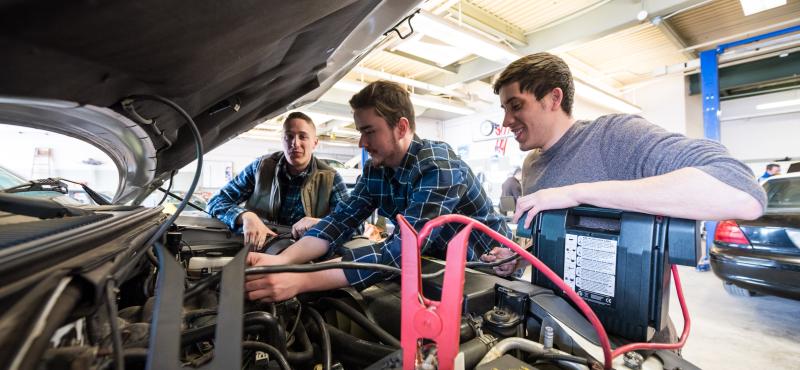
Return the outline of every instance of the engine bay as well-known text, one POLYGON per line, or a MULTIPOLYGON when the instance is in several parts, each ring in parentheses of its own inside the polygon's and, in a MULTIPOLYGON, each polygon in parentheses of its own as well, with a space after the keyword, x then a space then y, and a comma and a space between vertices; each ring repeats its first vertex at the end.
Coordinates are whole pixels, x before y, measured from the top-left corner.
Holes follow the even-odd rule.
MULTIPOLYGON (((266 272, 246 268, 241 236, 231 233, 222 223, 208 217, 179 217, 154 248, 142 248, 144 231, 138 238, 128 238, 128 250, 138 246, 144 253, 123 256, 130 259, 125 274, 91 272, 92 267, 84 267, 85 276, 96 276, 93 294, 85 294, 89 281, 76 286, 75 279, 59 284, 47 304, 64 308, 61 315, 38 316, 46 328, 32 333, 49 338, 38 354, 29 350, 26 358, 37 358, 8 367, 35 369, 173 369, 182 368, 227 369, 235 366, 244 369, 398 369, 403 367, 402 331, 411 324, 401 318, 404 305, 401 280, 396 277, 360 291, 350 288, 301 295, 281 303, 246 302, 243 290, 244 275, 266 272), (121 276, 112 290, 103 282, 105 276, 121 276), (113 351, 115 339, 122 351, 113 351)), ((416 369, 600 369, 605 365, 601 338, 582 310, 556 287, 533 283, 538 278, 505 278, 494 275, 489 265, 463 269, 463 283, 457 337, 457 353, 453 367, 437 361, 437 342, 421 338, 416 344, 416 369)), ((613 369, 695 369, 678 351, 655 348, 628 352, 614 359, 613 369)), ((420 264, 420 301, 444 301, 448 262, 424 257, 420 264)), ((273 225, 281 236, 272 240, 263 251, 275 254, 292 243, 288 229, 273 225)), ((645 340, 672 342, 677 338, 674 330, 666 325, 651 332, 645 340)), ((270 272, 300 272, 326 264, 278 266, 270 272)), ((616 349, 640 338, 627 338, 611 332, 607 338, 616 349)), ((158 222, 149 223, 151 232, 158 222)))

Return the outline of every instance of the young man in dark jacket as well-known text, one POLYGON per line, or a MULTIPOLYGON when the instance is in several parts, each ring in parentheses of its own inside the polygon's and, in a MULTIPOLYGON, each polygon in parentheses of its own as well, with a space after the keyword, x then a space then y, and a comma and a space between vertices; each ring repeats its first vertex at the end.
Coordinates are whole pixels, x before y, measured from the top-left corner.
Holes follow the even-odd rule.
POLYGON ((209 202, 208 209, 210 214, 224 222, 231 229, 244 234, 245 245, 256 250, 261 249, 269 237, 276 234, 263 223, 262 218, 282 225, 292 225, 292 231, 295 237, 299 238, 321 218, 327 215, 341 202, 347 198, 347 190, 340 175, 333 169, 313 155, 318 143, 315 126, 310 117, 300 112, 293 112, 288 115, 283 124, 283 151, 274 153, 261 157, 250 164, 216 194, 209 202), (244 207, 239 206, 244 202, 244 207))

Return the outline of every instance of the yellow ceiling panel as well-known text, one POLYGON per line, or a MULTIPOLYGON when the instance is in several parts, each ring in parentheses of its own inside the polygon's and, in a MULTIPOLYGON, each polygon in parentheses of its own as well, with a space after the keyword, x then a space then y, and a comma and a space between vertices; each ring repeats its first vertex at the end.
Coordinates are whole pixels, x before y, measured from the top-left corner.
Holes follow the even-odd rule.
MULTIPOLYGON (((781 6, 745 17, 740 2, 736 0, 715 0, 703 6, 681 13, 669 18, 668 21, 675 31, 685 42, 688 47, 717 40, 721 38, 736 35, 741 35, 723 42, 735 41, 741 39, 794 25, 800 24, 800 0, 788 0, 786 5, 781 6), (763 29, 775 25, 773 29, 763 29), (762 29, 759 33, 752 31, 762 29)), ((698 49, 703 50, 713 48, 716 44, 698 49)))
MULTIPOLYGON (((606 2, 606 0, 462 0, 474 5, 495 16, 506 21, 528 33, 532 32, 538 29, 600 3, 606 2)), ((453 8, 457 9, 458 5, 453 8)))
POLYGON ((361 64, 364 67, 393 74, 404 77, 413 78, 419 78, 429 76, 439 72, 436 68, 426 64, 385 51, 380 51, 371 53, 367 56, 361 64))
POLYGON ((664 33, 655 26, 646 23, 581 45, 569 51, 569 55, 581 61, 624 85, 630 84, 651 78, 651 72, 656 68, 687 61, 687 57, 681 53, 679 48, 670 41, 664 33))

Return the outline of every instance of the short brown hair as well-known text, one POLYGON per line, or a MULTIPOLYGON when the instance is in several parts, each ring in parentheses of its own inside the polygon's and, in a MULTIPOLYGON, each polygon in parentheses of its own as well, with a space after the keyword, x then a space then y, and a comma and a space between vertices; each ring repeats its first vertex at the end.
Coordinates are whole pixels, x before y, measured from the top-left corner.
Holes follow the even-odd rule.
POLYGON ((349 103, 352 109, 374 108, 377 115, 383 118, 388 124, 391 129, 395 127, 400 118, 405 117, 408 121, 411 132, 415 132, 414 108, 411 102, 409 93, 400 85, 389 81, 379 80, 369 84, 350 99, 349 103))
POLYGON ((294 119, 300 119, 305 121, 311 126, 314 133, 316 136, 316 128, 315 124, 311 118, 307 115, 299 111, 295 111, 290 113, 285 119, 283 123, 283 127, 284 131, 287 129, 288 122, 294 119))
POLYGON ((559 57, 549 53, 542 52, 525 56, 513 62, 502 72, 493 85, 494 93, 499 94, 500 89, 504 86, 515 82, 519 83, 520 91, 532 93, 539 100, 556 88, 560 88, 563 93, 561 108, 566 114, 571 115, 574 96, 574 85, 572 76, 568 65, 559 57))

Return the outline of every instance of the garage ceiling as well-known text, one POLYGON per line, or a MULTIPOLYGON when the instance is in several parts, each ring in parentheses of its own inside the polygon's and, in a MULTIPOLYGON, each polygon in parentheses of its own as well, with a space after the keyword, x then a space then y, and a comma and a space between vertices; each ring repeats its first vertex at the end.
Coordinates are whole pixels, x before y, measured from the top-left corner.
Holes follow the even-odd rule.
MULTIPOLYGON (((487 83, 515 57, 541 51, 548 51, 561 55, 572 68, 576 78, 582 85, 577 92, 590 98, 599 92, 619 104, 604 103, 618 107, 627 103, 621 98, 623 90, 649 81, 661 73, 696 73, 698 52, 720 44, 800 25, 800 0, 789 0, 783 6, 745 16, 739 0, 428 0, 421 5, 421 12, 409 20, 414 27, 414 33, 402 40, 393 32, 318 103, 305 108, 313 113, 319 113, 324 135, 332 134, 338 141, 353 142, 355 137, 347 103, 354 87, 378 79, 390 79, 406 85, 418 100, 435 99, 435 104, 415 104, 418 116, 441 120, 467 115, 496 103, 487 83), (472 40, 469 47, 453 44, 450 33, 472 40), (430 18, 438 27, 432 29, 430 18)), ((794 33, 780 39, 768 48, 749 51, 748 58, 757 59, 766 52, 792 52, 800 47, 800 34, 794 33)), ((256 130, 274 130, 282 116, 259 126, 256 130)), ((406 23, 399 27, 401 33, 410 32, 406 23)))

